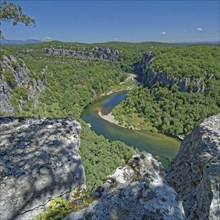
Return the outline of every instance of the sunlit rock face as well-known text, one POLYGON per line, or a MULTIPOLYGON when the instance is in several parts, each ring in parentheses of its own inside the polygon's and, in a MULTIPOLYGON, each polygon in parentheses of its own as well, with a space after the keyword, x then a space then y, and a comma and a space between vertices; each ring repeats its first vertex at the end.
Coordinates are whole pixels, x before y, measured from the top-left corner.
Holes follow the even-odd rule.
POLYGON ((219 220, 220 214, 220 113, 207 119, 201 124, 193 130, 189 136, 185 138, 181 145, 179 153, 166 170, 166 179, 171 186, 179 193, 183 201, 183 205, 187 219, 194 220, 219 220))
POLYGON ((136 63, 134 68, 134 72, 141 76, 141 80, 144 84, 145 86, 149 88, 153 88, 157 83, 161 86, 166 86, 173 87, 171 86, 176 85, 179 87, 179 91, 182 92, 191 92, 195 93, 199 92, 203 93, 206 89, 206 85, 204 79, 202 78, 198 78, 192 77, 188 78, 184 77, 177 77, 175 72, 171 75, 166 74, 168 73, 161 72, 158 70, 153 70, 149 68, 149 64, 156 58, 153 53, 152 51, 147 51, 143 56, 141 61, 136 63))
POLYGON ((117 61, 122 61, 123 59, 122 55, 122 51, 117 50, 108 48, 109 47, 95 47, 91 48, 87 48, 75 49, 53 48, 43 48, 43 52, 48 55, 68 56, 77 57, 75 58, 86 60, 98 60, 117 61))
POLYGON ((31 72, 27 67, 24 62, 12 56, 2 55, 0 62, 0 115, 4 114, 11 115, 13 114, 15 110, 21 111, 23 107, 28 101, 32 100, 34 109, 37 107, 39 97, 44 88, 46 83, 46 79, 47 67, 42 70, 38 77, 34 76, 31 72), (13 103, 12 98, 13 97, 17 101, 13 103))
POLYGON ((86 208, 80 211, 68 215, 64 220, 86 219, 105 220, 116 219, 120 220, 143 219, 160 219, 181 220, 185 219, 183 211, 176 192, 165 182, 160 169, 160 163, 149 154, 145 153, 142 153, 135 155, 130 159, 125 167, 117 168, 115 172, 107 178, 106 182, 95 190, 93 194, 101 198, 95 201, 86 208))
POLYGON ((38 213, 43 211, 50 199, 59 196, 67 199, 77 187, 81 188, 85 187, 85 174, 79 153, 80 133, 80 126, 78 122, 72 119, 44 119, 15 117, 0 117, 0 206, 1 220, 12 219, 30 219, 36 216, 38 213))

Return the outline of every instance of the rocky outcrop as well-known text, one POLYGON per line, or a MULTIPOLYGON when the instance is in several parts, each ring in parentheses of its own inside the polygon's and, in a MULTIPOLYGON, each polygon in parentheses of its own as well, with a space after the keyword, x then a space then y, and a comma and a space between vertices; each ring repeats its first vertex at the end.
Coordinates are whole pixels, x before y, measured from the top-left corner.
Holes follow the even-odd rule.
POLYGON ((72 213, 63 219, 65 220, 86 219, 104 220, 117 219, 123 220, 136 219, 158 219, 181 220, 185 219, 183 212, 176 193, 164 180, 160 168, 160 163, 149 154, 145 153, 142 153, 135 155, 130 159, 125 167, 118 168, 113 174, 108 177, 105 183, 94 191, 93 194, 101 198, 95 201, 86 208, 80 211, 72 213))
POLYGON ((168 86, 172 87, 175 83, 178 87, 179 85, 179 91, 184 92, 189 92, 191 91, 195 93, 198 92, 204 92, 206 88, 206 86, 204 80, 205 79, 199 78, 200 79, 192 77, 190 78, 177 78, 174 73, 174 75, 175 76, 171 77, 164 73, 156 72, 154 70, 148 69, 145 75, 145 85, 150 88, 151 88, 157 83, 158 83, 162 86, 168 86))
POLYGON ((174 72, 172 76, 170 76, 165 73, 153 70, 149 68, 149 64, 155 59, 155 57, 151 51, 149 51, 144 54, 142 59, 140 62, 136 63, 134 68, 134 72, 142 76, 141 79, 148 88, 150 88, 154 87, 158 83, 162 86, 168 86, 172 87, 174 84, 178 86, 179 86, 179 91, 184 92, 190 92, 190 91, 195 93, 198 92, 204 92, 206 88, 206 85, 203 78, 197 78, 193 77, 189 78, 181 78, 176 76, 174 72))
POLYGON ((43 71, 42 69, 41 78, 35 78, 32 76, 30 71, 23 62, 19 61, 15 57, 11 56, 3 56, 0 62, 0 100, 0 113, 13 113, 15 108, 21 110, 26 102, 32 99, 34 107, 36 107, 38 102, 39 97, 46 83, 46 79, 45 75, 47 71, 47 66, 43 71), (22 91, 20 96, 16 97, 18 105, 13 107, 12 100, 12 94, 16 88, 15 97, 19 91, 22 91))
POLYGON ((45 119, 14 117, 1 117, 0 120, 0 206, 1 220, 16 219, 29 220, 44 210, 45 207, 53 197, 68 197, 75 191, 77 187, 82 188, 85 186, 85 174, 79 153, 80 131, 80 126, 78 122, 72 119, 45 119))
POLYGON ((8 86, 4 79, 3 80, 3 76, 4 75, 0 74, 0 113, 7 112, 13 112, 14 110, 14 108, 11 102, 11 95, 9 91, 8 86))
POLYGON ((166 179, 171 186, 179 193, 183 201, 183 205, 187 219, 192 220, 215 220, 219 219, 220 213, 220 114, 207 119, 200 125, 194 129, 190 135, 185 138, 181 145, 180 150, 175 159, 174 159, 166 170, 166 179))
POLYGON ((86 59, 84 60, 91 59, 105 60, 112 61, 119 61, 123 60, 121 53, 122 52, 114 49, 113 49, 101 47, 96 47, 92 48, 84 48, 81 50, 62 49, 60 48, 43 48, 43 52, 46 54, 51 55, 70 56, 73 56, 80 59, 86 59))

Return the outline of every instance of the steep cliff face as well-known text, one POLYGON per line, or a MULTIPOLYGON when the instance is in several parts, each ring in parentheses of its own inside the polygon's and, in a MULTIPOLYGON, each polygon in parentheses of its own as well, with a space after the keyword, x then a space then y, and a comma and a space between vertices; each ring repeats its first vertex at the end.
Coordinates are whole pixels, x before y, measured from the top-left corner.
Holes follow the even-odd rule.
POLYGON ((185 212, 187 218, 191 220, 215 220, 219 219, 220 213, 220 114, 207 119, 200 125, 194 129, 190 135, 185 138, 181 145, 179 153, 166 170, 166 179, 171 186, 178 192, 183 201, 183 205, 185 212))
POLYGON ((19 219, 24 220, 31 219, 44 210, 45 207, 52 198, 60 196, 68 199, 77 188, 85 188, 85 174, 79 153, 80 133, 80 126, 78 122, 72 119, 43 119, 15 117, 0 117, 0 206, 1 220, 14 219, 19 219))
POLYGON ((15 108, 21 111, 23 106, 28 100, 33 100, 34 107, 36 107, 38 102, 39 97, 46 83, 46 79, 45 74, 47 72, 47 68, 43 69, 41 74, 42 76, 41 78, 37 78, 31 77, 31 73, 30 71, 23 62, 19 61, 13 56, 3 56, 0 62, 0 113, 13 113, 15 108), (16 106, 13 105, 12 100, 12 95, 16 101, 16 106))
POLYGON ((135 155, 130 159, 125 167, 120 167, 111 175, 107 179, 105 183, 94 191, 93 194, 101 198, 99 200, 95 201, 86 208, 78 212, 72 213, 63 220, 87 219, 106 220, 118 219, 122 220, 139 219, 160 219, 181 220, 185 219, 184 216, 181 205, 178 200, 178 197, 176 193, 164 180, 160 169, 160 165, 158 161, 152 157, 152 155, 145 153, 142 153, 135 155))
POLYGON ((203 78, 197 78, 193 77, 189 78, 185 78, 185 77, 181 78, 176 76, 174 72, 172 76, 170 76, 165 73, 164 73, 150 69, 149 65, 151 61, 152 63, 155 58, 155 57, 151 51, 147 51, 143 56, 142 60, 135 65, 134 69, 135 73, 139 74, 142 76, 142 80, 147 87, 152 88, 156 83, 160 83, 162 87, 163 86, 173 86, 175 83, 178 87, 179 85, 179 90, 182 92, 187 92, 191 91, 196 93, 197 92, 204 92, 206 88, 206 85, 203 78))
POLYGON ((119 61, 123 60, 122 56, 120 51, 108 48, 100 47, 95 47, 93 48, 84 48, 81 50, 75 50, 56 48, 44 48, 43 51, 44 53, 49 55, 72 56, 76 57, 80 59, 95 59, 102 60, 115 61, 119 61))

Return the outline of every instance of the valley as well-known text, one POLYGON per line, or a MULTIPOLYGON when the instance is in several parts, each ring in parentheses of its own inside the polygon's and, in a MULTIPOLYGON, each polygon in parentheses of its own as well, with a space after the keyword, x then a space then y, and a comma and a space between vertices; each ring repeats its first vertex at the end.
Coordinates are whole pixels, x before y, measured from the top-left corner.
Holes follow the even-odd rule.
MULTIPOLYGON (((125 166, 131 155, 144 151, 151 154, 161 162, 163 167, 167 167, 178 152, 181 143, 176 137, 184 138, 198 125, 206 118, 220 112, 220 73, 219 69, 220 49, 218 45, 180 45, 150 42, 136 43, 113 42, 96 44, 72 43, 67 43, 55 41, 29 45, 1 46, 1 71, 0 78, 1 116, 4 118, 16 116, 28 118, 32 117, 63 120, 76 119, 81 125, 80 142, 80 156, 85 169, 86 185, 84 192, 91 196, 92 191, 101 185, 106 178, 118 167, 125 166), (104 119, 110 112, 119 125, 111 123, 104 119), (133 76, 135 76, 138 86, 134 84, 133 76)), ((5 146, 1 145, 2 151, 5 155, 5 146)))

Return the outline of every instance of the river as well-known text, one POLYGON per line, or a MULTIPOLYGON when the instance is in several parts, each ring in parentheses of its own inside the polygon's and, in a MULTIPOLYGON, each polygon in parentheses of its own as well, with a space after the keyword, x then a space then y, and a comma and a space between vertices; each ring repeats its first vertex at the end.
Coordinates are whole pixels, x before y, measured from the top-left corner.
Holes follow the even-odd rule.
POLYGON ((178 139, 171 137, 158 133, 152 133, 148 131, 132 130, 124 128, 109 122, 100 117, 97 112, 101 111, 104 115, 110 113, 115 106, 125 99, 127 91, 122 91, 120 92, 114 93, 110 95, 102 97, 97 100, 93 103, 88 106, 84 111, 82 115, 83 120, 91 125, 91 129, 95 131, 99 135, 103 135, 107 139, 111 141, 117 140, 125 143, 128 145, 138 149, 142 151, 145 151, 154 155, 155 156, 159 156, 163 161, 165 157, 170 159, 174 157, 177 153, 181 142, 178 139))

